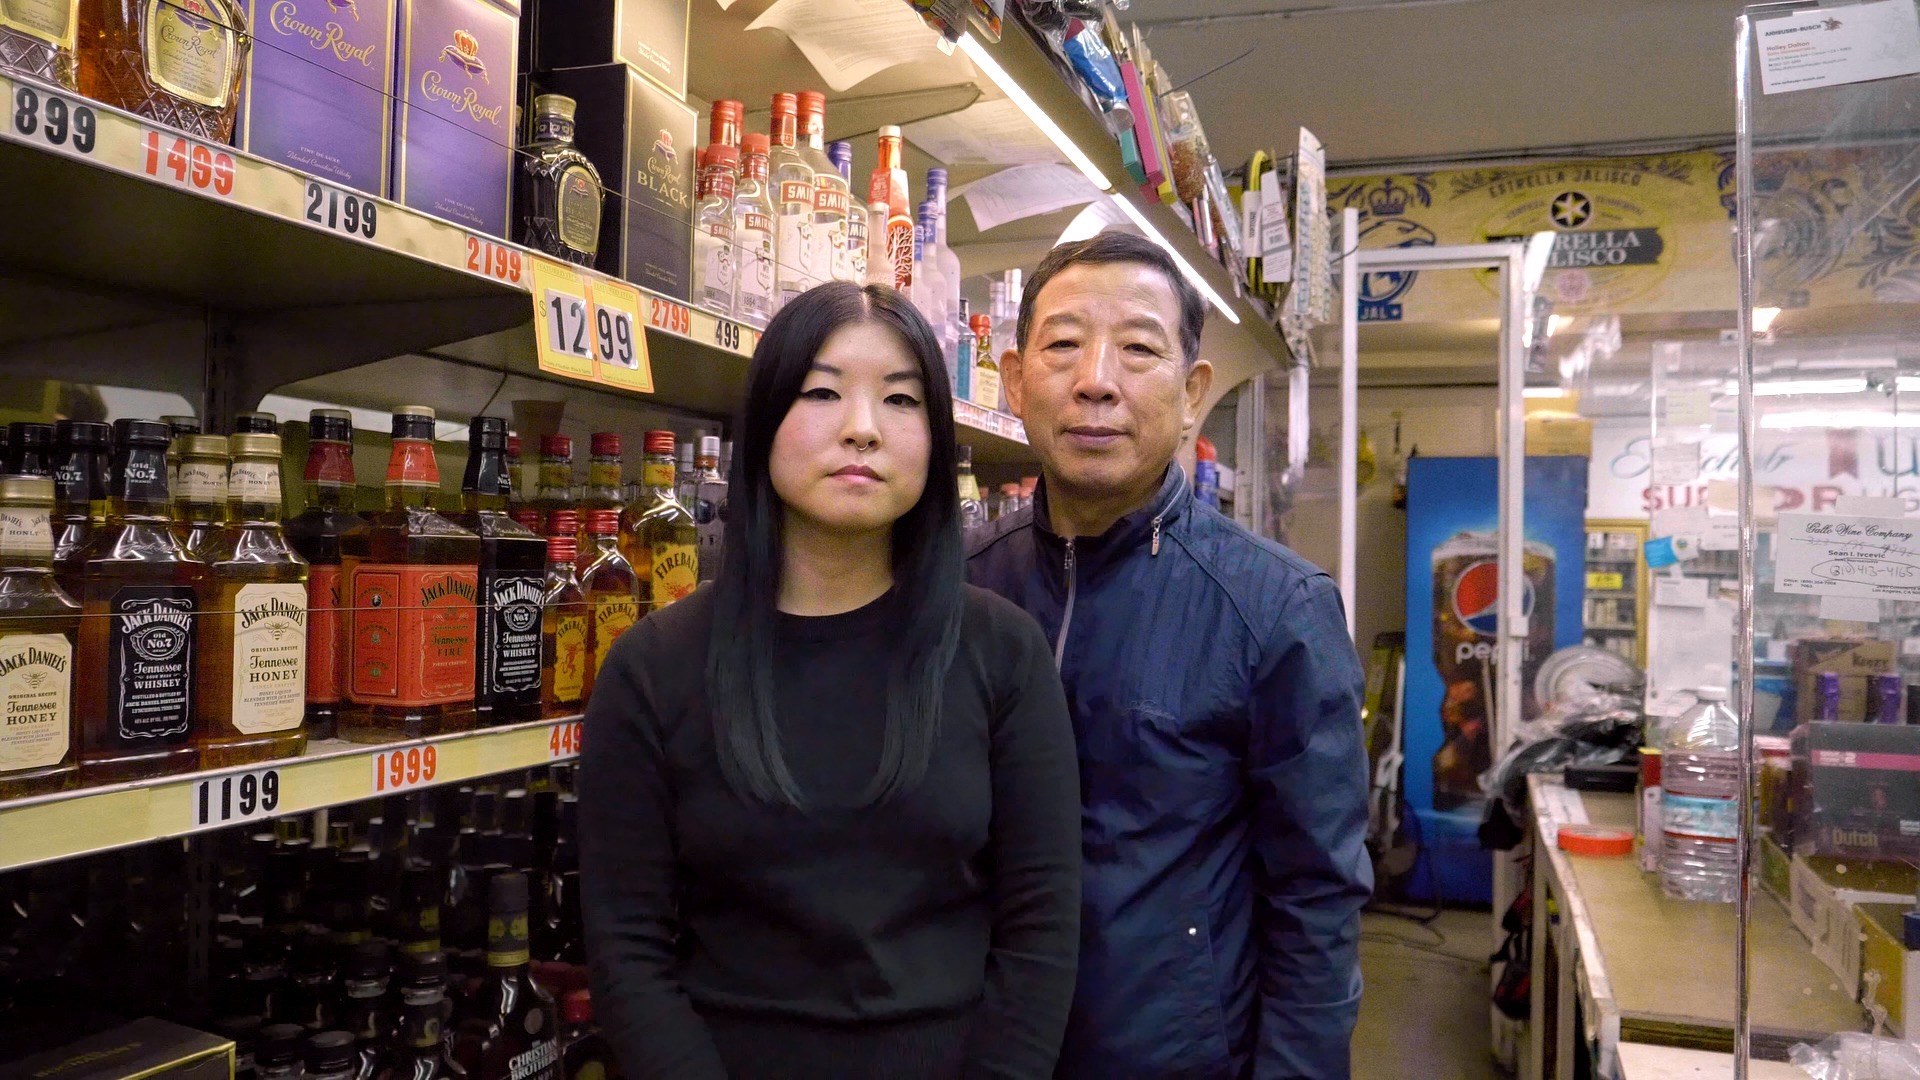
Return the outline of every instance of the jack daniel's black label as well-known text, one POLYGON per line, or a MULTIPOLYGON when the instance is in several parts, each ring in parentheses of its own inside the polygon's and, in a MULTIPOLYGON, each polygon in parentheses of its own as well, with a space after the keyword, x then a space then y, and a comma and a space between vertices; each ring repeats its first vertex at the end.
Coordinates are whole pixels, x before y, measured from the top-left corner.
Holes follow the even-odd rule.
POLYGON ((190 734, 197 612, 196 590, 190 586, 132 586, 120 589, 113 597, 109 645, 109 708, 116 738, 123 746, 151 749, 166 745, 183 745, 190 734))
POLYGON ((541 669, 541 621, 544 578, 541 571, 529 570, 494 569, 483 571, 481 590, 486 607, 482 621, 479 679, 480 693, 497 705, 529 704, 538 700, 541 669))

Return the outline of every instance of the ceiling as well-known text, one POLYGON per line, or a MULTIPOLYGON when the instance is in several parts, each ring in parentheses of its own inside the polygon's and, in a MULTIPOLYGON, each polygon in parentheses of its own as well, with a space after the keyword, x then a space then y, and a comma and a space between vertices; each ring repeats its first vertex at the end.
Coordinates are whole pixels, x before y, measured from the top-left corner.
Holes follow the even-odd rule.
POLYGON ((1283 147, 1301 125, 1313 130, 1326 147, 1331 166, 1346 167, 1589 149, 1601 151, 1638 143, 1731 144, 1734 122, 1732 61, 1739 0, 1134 0, 1122 18, 1142 23, 1151 50, 1177 85, 1251 49, 1251 53, 1190 87, 1215 155, 1226 167, 1242 162, 1253 149, 1283 147), (1291 11, 1292 16, 1241 17, 1291 11))

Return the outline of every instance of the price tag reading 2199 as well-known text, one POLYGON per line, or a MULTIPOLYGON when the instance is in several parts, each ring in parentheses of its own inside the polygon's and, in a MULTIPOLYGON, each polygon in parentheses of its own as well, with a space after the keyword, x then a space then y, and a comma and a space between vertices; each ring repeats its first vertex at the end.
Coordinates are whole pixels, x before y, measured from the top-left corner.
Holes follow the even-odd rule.
POLYGON ((405 747, 377 753, 373 756, 374 791, 377 795, 434 783, 437 775, 438 754, 435 745, 405 747))

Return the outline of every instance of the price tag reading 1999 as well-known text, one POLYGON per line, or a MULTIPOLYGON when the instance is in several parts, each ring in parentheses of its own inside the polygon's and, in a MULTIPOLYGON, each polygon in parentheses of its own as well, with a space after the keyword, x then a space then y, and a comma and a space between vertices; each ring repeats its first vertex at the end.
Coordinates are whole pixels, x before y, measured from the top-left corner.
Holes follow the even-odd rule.
POLYGON ((378 752, 373 757, 373 792, 379 795, 434 783, 437 775, 437 748, 431 744, 423 746, 413 746, 378 752))

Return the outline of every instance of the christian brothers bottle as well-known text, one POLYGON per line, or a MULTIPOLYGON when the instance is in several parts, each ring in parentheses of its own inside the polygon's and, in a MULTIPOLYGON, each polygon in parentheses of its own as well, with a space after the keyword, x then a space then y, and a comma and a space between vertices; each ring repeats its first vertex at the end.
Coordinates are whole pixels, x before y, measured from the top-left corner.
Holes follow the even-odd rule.
POLYGON ((547 542, 507 517, 508 477, 506 466, 507 424, 503 418, 480 416, 470 421, 469 452, 463 483, 463 510, 450 519, 480 537, 478 647, 476 653, 475 709, 479 726, 536 719, 540 716, 541 618, 546 563, 547 542))
POLYGON ((80 760, 83 781, 90 784, 122 781, 193 770, 199 758, 191 740, 194 711, 194 678, 207 567, 187 553, 171 528, 165 459, 172 432, 165 423, 127 418, 114 423, 115 451, 108 522, 91 548, 83 589, 83 617, 76 680, 81 737, 80 760))
POLYGON ((0 800, 65 790, 77 780, 72 734, 72 663, 81 607, 56 584, 52 571, 54 540, 49 519, 54 500, 53 482, 40 476, 0 475, 0 718, 0 800))
POLYGON ((434 412, 424 406, 401 406, 392 416, 393 443, 386 481, 387 507, 341 537, 344 594, 350 603, 348 697, 339 720, 339 736, 353 741, 374 742, 434 735, 471 728, 476 656, 479 538, 432 510, 432 501, 439 488, 439 473, 433 445, 434 412))
POLYGON ((561 1073, 558 1039, 560 1034, 559 1014, 551 994, 531 977, 529 887, 526 875, 517 871, 494 873, 489 882, 489 910, 485 977, 479 991, 466 1000, 464 1013, 452 1037, 454 1056, 474 1080, 559 1080, 561 1073))

